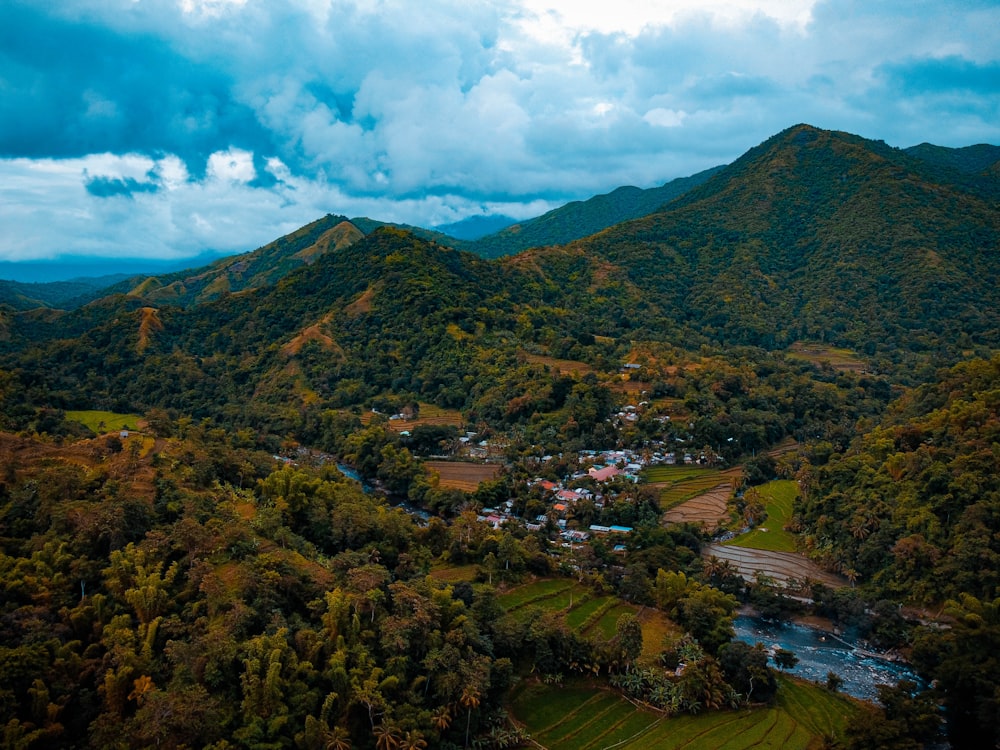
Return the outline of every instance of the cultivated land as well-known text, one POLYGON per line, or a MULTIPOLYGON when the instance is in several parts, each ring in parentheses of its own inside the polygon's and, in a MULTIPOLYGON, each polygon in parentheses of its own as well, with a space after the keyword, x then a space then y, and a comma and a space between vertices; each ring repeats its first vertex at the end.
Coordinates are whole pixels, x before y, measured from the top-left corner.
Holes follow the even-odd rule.
POLYGON ((824 736, 841 734, 848 717, 858 710, 858 704, 847 697, 806 682, 779 675, 779 692, 774 706, 740 710, 668 717, 657 711, 636 706, 610 690, 583 682, 558 687, 532 682, 521 683, 512 693, 511 714, 523 724, 537 746, 551 750, 595 750, 613 747, 634 750, 653 748, 660 750, 749 750, 753 748, 781 748, 787 750, 807 750, 820 746, 824 736))
MULTIPOLYGON (((432 404, 420 402, 418 416, 410 419, 390 419, 387 424, 389 428, 397 432, 411 430, 418 426, 424 425, 443 426, 451 426, 460 429, 464 423, 461 413, 453 409, 446 409, 432 404)), ((368 425, 374 420, 375 416, 371 411, 360 414, 360 419, 363 425, 368 425)))
POLYGON ((702 555, 730 562, 743 578, 753 581, 759 573, 783 585, 795 588, 807 581, 819 582, 834 588, 844 587, 848 583, 846 579, 823 569, 801 554, 790 552, 771 551, 718 544, 710 544, 702 547, 702 555))
POLYGON ((448 489, 457 489, 470 492, 475 491, 482 482, 495 479, 501 469, 498 465, 473 462, 441 461, 427 461, 424 466, 439 476, 439 486, 448 489))
POLYGON ((595 594, 592 589, 572 579, 558 578, 554 579, 542 579, 519 585, 501 594, 499 600, 506 611, 516 617, 529 617, 533 608, 548 612, 560 613, 569 628, 585 636, 608 641, 616 635, 618 619, 624 614, 632 614, 637 616, 642 627, 644 648, 641 658, 653 663, 662 647, 665 636, 678 634, 679 630, 665 615, 657 610, 637 607, 612 596, 595 594))
POLYGON ((658 466, 647 470, 644 475, 649 485, 660 490, 660 507, 665 511, 663 519, 664 523, 697 523, 711 528, 728 518, 727 503, 732 494, 735 482, 741 474, 741 469, 718 470, 700 467, 682 466, 658 466))

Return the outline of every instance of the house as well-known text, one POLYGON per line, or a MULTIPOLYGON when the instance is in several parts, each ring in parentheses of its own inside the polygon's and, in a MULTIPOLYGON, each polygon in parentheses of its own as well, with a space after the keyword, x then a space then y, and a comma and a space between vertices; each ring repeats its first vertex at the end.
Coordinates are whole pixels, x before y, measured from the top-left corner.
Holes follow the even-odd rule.
POLYGON ((605 482, 618 475, 621 471, 615 466, 609 466, 599 469, 592 466, 588 473, 596 482, 605 482))
POLYGON ((632 527, 628 527, 616 525, 609 526, 609 530, 611 533, 622 534, 629 534, 633 531, 632 527))
POLYGON ((602 525, 592 524, 589 528, 589 532, 596 534, 605 534, 610 533, 612 527, 602 525))
POLYGON ((563 489, 556 493, 556 498, 561 501, 566 502, 575 503, 581 499, 581 495, 575 491, 563 489))

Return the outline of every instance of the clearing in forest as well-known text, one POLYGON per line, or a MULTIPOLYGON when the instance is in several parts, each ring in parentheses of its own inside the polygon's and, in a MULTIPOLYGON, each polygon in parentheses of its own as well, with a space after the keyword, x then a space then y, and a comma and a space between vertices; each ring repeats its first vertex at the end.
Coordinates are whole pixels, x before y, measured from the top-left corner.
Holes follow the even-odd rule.
POLYGON ((832 347, 827 344, 803 342, 796 342, 789 347, 788 354, 789 358, 804 360, 816 366, 827 364, 835 370, 842 371, 865 372, 867 365, 853 350, 832 347))
POLYGON ((97 434, 119 431, 123 429, 138 430, 141 416, 133 414, 126 414, 95 410, 67 410, 65 414, 65 419, 82 424, 97 434))

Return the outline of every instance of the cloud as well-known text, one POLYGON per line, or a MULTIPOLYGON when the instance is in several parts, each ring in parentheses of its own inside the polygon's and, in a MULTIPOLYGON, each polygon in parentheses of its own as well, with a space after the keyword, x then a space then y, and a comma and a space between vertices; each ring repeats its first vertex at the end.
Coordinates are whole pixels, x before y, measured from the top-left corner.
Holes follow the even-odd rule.
POLYGON ((0 178, 12 181, 0 186, 0 258, 72 252, 139 252, 171 256, 213 250, 246 250, 328 212, 431 225, 498 210, 518 218, 625 184, 651 186, 725 162, 795 122, 846 130, 901 146, 926 141, 953 146, 1000 140, 997 94, 1000 9, 990 2, 857 3, 850 0, 665 0, 613 5, 565 0, 428 0, 418 6, 403 0, 291 0, 281 3, 244 0, 67 0, 53 4, 0 0, 0 178))

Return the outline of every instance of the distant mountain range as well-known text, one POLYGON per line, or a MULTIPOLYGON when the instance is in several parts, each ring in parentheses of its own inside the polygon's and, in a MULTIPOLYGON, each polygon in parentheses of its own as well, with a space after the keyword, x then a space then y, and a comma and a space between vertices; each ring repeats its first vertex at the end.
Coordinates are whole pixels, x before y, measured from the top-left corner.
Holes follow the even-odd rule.
POLYGON ((393 226, 405 229, 425 239, 488 257, 512 254, 530 247, 570 242, 626 220, 646 215, 704 181, 717 171, 720 167, 689 177, 676 179, 659 188, 621 187, 608 194, 570 203, 533 219, 517 223, 509 217, 497 216, 476 217, 431 229, 407 225, 392 224, 365 217, 353 218, 330 215, 252 252, 217 259, 204 266, 180 268, 174 262, 164 272, 77 279, 73 288, 56 281, 48 290, 45 284, 24 284, 0 280, 0 303, 22 310, 38 307, 69 308, 79 306, 107 294, 135 292, 156 301, 188 304, 267 284, 293 268, 311 262, 315 255, 370 233, 383 226, 393 226), (351 223, 357 232, 341 228, 339 239, 331 244, 325 234, 345 221, 351 223))

